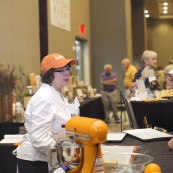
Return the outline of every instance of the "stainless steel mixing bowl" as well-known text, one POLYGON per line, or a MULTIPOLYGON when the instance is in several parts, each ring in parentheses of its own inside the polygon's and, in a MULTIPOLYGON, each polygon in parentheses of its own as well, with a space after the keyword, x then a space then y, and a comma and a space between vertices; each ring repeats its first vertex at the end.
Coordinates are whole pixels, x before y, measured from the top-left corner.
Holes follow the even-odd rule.
POLYGON ((49 151, 48 157, 49 165, 55 169, 59 167, 60 167, 60 165, 65 163, 69 167, 67 168, 71 169, 75 168, 78 165, 82 158, 82 145, 80 144, 75 143, 67 140, 63 141, 61 141, 57 142, 56 148, 52 150, 49 151), (55 154, 56 152, 56 155, 58 162, 55 166, 52 162, 52 161, 55 154))

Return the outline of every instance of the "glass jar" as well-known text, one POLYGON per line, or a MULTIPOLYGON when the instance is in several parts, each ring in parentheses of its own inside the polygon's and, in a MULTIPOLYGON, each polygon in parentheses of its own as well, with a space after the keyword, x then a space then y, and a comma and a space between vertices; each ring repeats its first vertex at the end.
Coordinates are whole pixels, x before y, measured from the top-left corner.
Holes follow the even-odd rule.
POLYGON ((18 122, 24 122, 24 116, 23 118, 24 110, 22 104, 20 102, 16 102, 15 107, 15 121, 18 122))

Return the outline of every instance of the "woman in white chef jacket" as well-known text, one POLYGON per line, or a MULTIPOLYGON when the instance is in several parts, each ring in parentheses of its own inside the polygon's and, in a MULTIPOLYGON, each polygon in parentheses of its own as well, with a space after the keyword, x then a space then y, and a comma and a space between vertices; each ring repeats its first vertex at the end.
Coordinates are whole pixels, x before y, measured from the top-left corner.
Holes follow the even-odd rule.
POLYGON ((65 132, 65 129, 61 127, 67 120, 71 118, 72 113, 68 107, 67 103, 61 93, 63 88, 68 85, 69 76, 70 76, 71 65, 77 64, 75 59, 65 59, 61 54, 53 53, 55 54, 50 54, 44 57, 41 63, 42 82, 43 82, 41 86, 35 94, 33 95, 28 104, 26 110, 24 114, 25 122, 25 127, 27 132, 24 136, 22 144, 17 148, 18 168, 19 173, 47 173, 49 168, 47 162, 49 148, 50 149, 54 148, 56 142, 53 137, 53 134, 60 134, 65 132))

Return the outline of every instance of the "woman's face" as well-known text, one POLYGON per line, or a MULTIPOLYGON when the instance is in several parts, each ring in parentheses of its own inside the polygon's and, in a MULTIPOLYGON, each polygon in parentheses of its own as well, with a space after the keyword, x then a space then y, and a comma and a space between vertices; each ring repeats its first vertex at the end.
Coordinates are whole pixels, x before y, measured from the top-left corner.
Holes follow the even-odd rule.
POLYGON ((57 72, 55 69, 54 75, 54 79, 52 83, 52 85, 56 90, 61 91, 62 91, 63 88, 68 85, 70 73, 71 73, 71 67, 67 66, 64 67, 60 69, 57 69, 57 72))
POLYGON ((156 69, 157 67, 157 57, 152 57, 154 58, 150 58, 146 61, 146 65, 151 68, 156 69))

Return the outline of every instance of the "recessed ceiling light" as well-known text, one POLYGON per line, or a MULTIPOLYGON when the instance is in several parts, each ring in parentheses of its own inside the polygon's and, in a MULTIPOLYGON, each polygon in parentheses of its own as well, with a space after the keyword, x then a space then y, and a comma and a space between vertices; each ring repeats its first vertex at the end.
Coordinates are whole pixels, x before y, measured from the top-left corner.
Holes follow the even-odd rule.
POLYGON ((148 18, 151 16, 149 14, 145 14, 145 17, 148 18))
POLYGON ((166 6, 163 7, 164 10, 168 10, 168 7, 166 6))
POLYGON ((169 12, 166 10, 164 10, 163 13, 166 14, 169 12))
POLYGON ((168 2, 164 2, 163 4, 164 6, 168 6, 168 2))
POLYGON ((144 13, 147 14, 148 12, 148 10, 144 10, 144 13))

